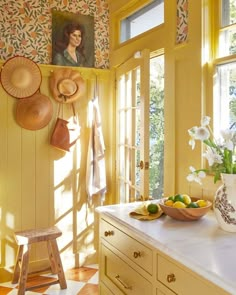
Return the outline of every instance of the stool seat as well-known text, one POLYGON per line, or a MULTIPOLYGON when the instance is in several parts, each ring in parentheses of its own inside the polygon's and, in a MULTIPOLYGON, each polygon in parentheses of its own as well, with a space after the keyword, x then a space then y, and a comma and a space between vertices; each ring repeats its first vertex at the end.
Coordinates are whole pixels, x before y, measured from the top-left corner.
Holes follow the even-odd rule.
POLYGON ((24 295, 26 290, 45 286, 45 284, 40 284, 36 286, 31 286, 30 288, 26 288, 27 277, 28 275, 29 253, 32 244, 40 242, 46 242, 47 244, 49 259, 51 267, 52 272, 58 275, 58 280, 46 284, 49 285, 59 283, 62 290, 67 288, 63 267, 61 261, 60 255, 57 244, 56 238, 62 235, 62 232, 55 226, 52 227, 37 229, 33 229, 22 231, 15 232, 15 238, 18 246, 17 258, 14 270, 12 282, 14 284, 19 283, 18 288, 18 295, 24 295))
POLYGON ((39 242, 44 241, 55 239, 63 234, 62 233, 56 226, 52 226, 54 227, 47 228, 26 230, 24 231, 15 232, 15 238, 18 245, 25 245, 39 242))

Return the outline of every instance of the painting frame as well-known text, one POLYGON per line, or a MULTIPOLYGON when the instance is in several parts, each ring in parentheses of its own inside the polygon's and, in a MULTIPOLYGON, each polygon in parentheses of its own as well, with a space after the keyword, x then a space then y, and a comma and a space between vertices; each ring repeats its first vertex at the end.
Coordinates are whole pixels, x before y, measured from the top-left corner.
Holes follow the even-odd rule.
POLYGON ((94 41, 94 17, 89 15, 85 15, 74 13, 56 10, 52 10, 52 61, 51 61, 53 65, 68 66, 90 67, 94 67, 95 58, 94 41), (72 25, 78 25, 82 32, 82 38, 83 52, 78 49, 82 45, 78 46, 76 53, 77 57, 77 62, 71 59, 66 47, 67 45, 65 39, 65 32, 68 26, 72 25), (63 57, 57 59, 58 55, 63 57), (59 43, 61 45, 59 48, 59 43))

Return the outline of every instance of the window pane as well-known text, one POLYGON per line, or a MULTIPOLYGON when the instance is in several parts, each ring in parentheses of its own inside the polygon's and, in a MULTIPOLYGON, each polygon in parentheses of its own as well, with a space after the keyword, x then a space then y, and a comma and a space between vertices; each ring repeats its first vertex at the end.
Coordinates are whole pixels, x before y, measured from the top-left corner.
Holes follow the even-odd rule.
POLYGON ((236 1, 234 0, 222 0, 222 27, 224 27, 236 23, 236 1))
POLYGON ((121 22, 120 43, 124 42, 153 28, 163 23, 164 23, 164 0, 153 0, 152 3, 144 7, 138 11, 124 19, 121 22))
POLYGON ((231 28, 233 29, 228 29, 221 32, 220 31, 219 42, 219 49, 220 57, 229 55, 236 54, 236 28, 231 28))
POLYGON ((221 57, 229 55, 236 54, 236 1, 234 0, 222 0, 221 13, 221 28, 219 34, 219 57, 221 57))
POLYGON ((226 64, 217 66, 216 73, 217 74, 216 78, 216 82, 214 92, 214 133, 217 139, 220 135, 220 130, 228 128, 235 128, 236 123, 236 62, 226 64))

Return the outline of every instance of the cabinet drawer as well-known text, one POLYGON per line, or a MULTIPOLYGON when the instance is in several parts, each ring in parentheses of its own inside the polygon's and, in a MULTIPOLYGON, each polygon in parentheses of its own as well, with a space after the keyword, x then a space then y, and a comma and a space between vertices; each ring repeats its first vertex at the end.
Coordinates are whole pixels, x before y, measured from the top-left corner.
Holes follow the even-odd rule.
POLYGON ((101 220, 100 234, 101 238, 105 239, 105 240, 138 265, 148 273, 151 274, 153 273, 153 251, 149 248, 139 242, 104 220, 101 220))
POLYGON ((159 255, 158 254, 157 261, 157 279, 166 286, 173 291, 178 294, 185 295, 197 295, 201 294, 214 295, 219 294, 209 286, 199 279, 195 277, 169 260, 159 255))
POLYGON ((117 295, 123 294, 128 295, 142 295, 147 294, 152 295, 152 284, 143 277, 110 250, 102 244, 101 249, 102 253, 101 254, 101 280, 107 287, 109 289, 117 295))

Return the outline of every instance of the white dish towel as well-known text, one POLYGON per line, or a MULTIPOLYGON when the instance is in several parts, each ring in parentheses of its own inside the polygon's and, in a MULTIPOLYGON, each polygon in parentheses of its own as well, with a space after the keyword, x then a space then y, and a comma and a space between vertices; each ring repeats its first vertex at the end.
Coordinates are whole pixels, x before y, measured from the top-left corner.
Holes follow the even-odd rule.
POLYGON ((89 102, 89 106, 88 115, 89 119, 90 135, 88 149, 87 159, 86 180, 86 185, 87 193, 89 198, 96 194, 100 194, 104 199, 104 194, 106 191, 106 179, 105 156, 105 147, 101 123, 101 118, 98 101, 98 97, 96 97, 89 102))

